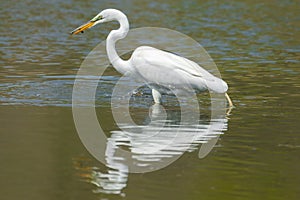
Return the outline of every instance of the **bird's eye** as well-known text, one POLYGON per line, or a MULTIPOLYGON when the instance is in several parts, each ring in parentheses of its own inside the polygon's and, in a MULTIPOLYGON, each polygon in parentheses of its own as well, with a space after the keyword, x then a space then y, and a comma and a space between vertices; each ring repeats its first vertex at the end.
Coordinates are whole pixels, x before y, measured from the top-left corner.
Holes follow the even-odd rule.
POLYGON ((98 17, 93 18, 91 21, 95 22, 103 19, 103 17, 102 16, 98 16, 98 17))

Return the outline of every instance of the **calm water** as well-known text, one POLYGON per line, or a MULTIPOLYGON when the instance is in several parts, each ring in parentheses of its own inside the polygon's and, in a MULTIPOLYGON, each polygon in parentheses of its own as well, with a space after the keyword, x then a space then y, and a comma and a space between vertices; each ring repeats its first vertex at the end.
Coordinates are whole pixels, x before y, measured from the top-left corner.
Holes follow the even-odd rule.
MULTIPOLYGON (((300 199, 300 194, 300 131, 299 82, 300 68, 300 28, 299 5, 297 1, 223 1, 166 1, 162 3, 151 1, 47 1, 24 0, 20 2, 8 1, 1 1, 1 10, 0 61, 0 140, 1 148, 0 187, 1 199, 153 199, 300 199), (215 122, 219 128, 217 144, 205 159, 199 159, 198 154, 202 139, 173 163, 167 167, 157 171, 141 174, 129 174, 124 170, 106 167, 91 156, 82 144, 76 132, 72 114, 72 90, 75 76, 81 63, 88 53, 100 42, 104 40, 111 29, 117 27, 115 23, 102 25, 77 37, 70 37, 67 33, 109 6, 120 9, 127 14, 133 28, 148 26, 164 27, 182 32, 193 38, 205 47, 218 66, 222 76, 230 86, 229 93, 235 105, 230 115, 221 117, 215 122)), ((111 142, 122 142, 123 135, 118 131, 110 110, 110 96, 114 83, 121 77, 114 69, 109 68, 98 86, 96 103, 103 127, 107 135, 113 136, 111 142)), ((131 116, 141 126, 149 122, 149 109, 153 103, 148 89, 144 88, 142 97, 138 93, 131 101, 131 116)), ((177 124, 179 109, 173 97, 166 97, 165 104, 170 123, 177 124)), ((206 127, 209 110, 209 105, 202 108, 204 114, 202 128, 206 127)), ((199 97, 205 106, 207 94, 199 97)), ((151 158, 162 158, 156 155, 151 158)), ((163 141, 158 139, 151 142, 163 141)), ((176 152, 173 148, 170 152, 176 152)))

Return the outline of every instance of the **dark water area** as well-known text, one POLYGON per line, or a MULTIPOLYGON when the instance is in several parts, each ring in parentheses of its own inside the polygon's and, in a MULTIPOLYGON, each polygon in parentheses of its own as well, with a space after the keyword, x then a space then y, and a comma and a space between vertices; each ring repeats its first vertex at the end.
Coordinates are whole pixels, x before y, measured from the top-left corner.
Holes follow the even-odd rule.
MULTIPOLYGON (((0 185, 1 199, 191 199, 300 199, 300 139, 299 135, 300 97, 300 59, 300 28, 299 3, 295 1, 199 1, 97 1, 45 1, 26 0, 22 1, 1 1, 0 68, 0 141, 1 150, 0 185), (75 127, 72 114, 72 93, 75 77, 84 58, 99 43, 105 40, 110 30, 118 28, 116 22, 100 25, 77 36, 70 36, 69 32, 94 16, 104 8, 116 8, 122 10, 127 15, 132 28, 147 27, 164 27, 186 34, 202 45, 214 60, 223 78, 229 85, 228 93, 232 99, 235 107, 228 116, 224 116, 213 123, 218 127, 222 127, 217 134, 216 145, 205 158, 200 159, 198 154, 202 144, 203 138, 193 145, 177 160, 168 166, 159 170, 147 173, 130 173, 102 164, 89 154, 80 140, 75 127)), ((110 109, 110 98, 114 85, 121 75, 110 66, 98 84, 96 96, 96 111, 106 134, 112 138, 123 138, 122 133, 113 131, 118 130, 110 109)), ((149 123, 149 110, 153 103, 149 89, 143 87, 141 96, 138 92, 131 100, 130 106, 131 115, 140 126, 149 123)), ((178 119, 179 109, 173 97, 165 97, 164 104, 171 124, 178 119)), ((209 107, 203 107, 203 126, 199 129, 205 129, 209 115, 209 107)), ((197 96, 205 106, 208 94, 197 96)), ((111 139, 110 142, 123 143, 124 141, 111 139)), ((169 153, 177 153, 174 149, 169 149, 169 153)), ((185 143, 180 143, 176 148, 183 147, 185 143)), ((162 141, 161 138, 151 142, 162 141)))

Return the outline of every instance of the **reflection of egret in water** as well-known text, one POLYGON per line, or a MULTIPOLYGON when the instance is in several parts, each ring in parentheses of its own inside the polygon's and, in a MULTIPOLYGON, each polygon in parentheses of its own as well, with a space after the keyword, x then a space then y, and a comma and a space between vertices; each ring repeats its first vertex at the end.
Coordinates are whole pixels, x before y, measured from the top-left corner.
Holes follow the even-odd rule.
MULTIPOLYGON (((178 124, 178 119, 182 113, 178 114, 181 110, 165 110, 160 104, 156 104, 150 107, 149 116, 145 121, 152 121, 146 125, 118 124, 121 130, 111 132, 112 134, 108 139, 105 153, 106 159, 106 165, 109 169, 106 174, 95 169, 91 173, 91 177, 90 182, 94 184, 99 188, 93 192, 109 193, 114 194, 120 194, 127 184, 128 173, 133 171, 129 168, 142 169, 141 171, 155 171, 152 169, 161 168, 166 165, 165 163, 169 164, 179 158, 183 153, 197 150, 200 143, 199 158, 204 158, 210 152, 217 141, 220 134, 227 130, 227 119, 225 114, 221 114, 216 118, 209 120, 201 119, 197 118, 197 123, 178 124), (130 158, 124 152, 130 151, 130 158)), ((192 109, 185 111, 191 114, 192 109)), ((117 109, 122 113, 122 107, 117 109)), ((130 118, 130 116, 124 116, 124 118, 130 118)))

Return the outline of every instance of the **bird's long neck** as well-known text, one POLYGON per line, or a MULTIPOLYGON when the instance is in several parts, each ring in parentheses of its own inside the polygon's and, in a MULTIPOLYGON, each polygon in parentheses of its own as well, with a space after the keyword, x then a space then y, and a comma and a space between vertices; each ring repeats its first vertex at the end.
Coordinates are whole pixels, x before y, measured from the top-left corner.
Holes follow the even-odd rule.
POLYGON ((106 47, 107 53, 109 60, 115 69, 119 72, 123 74, 130 70, 129 69, 127 62, 127 61, 122 60, 118 55, 116 50, 115 45, 117 41, 124 38, 127 34, 129 30, 129 24, 126 16, 125 15, 121 15, 119 19, 116 20, 120 23, 120 28, 116 30, 111 31, 107 38, 106 43, 106 47))

